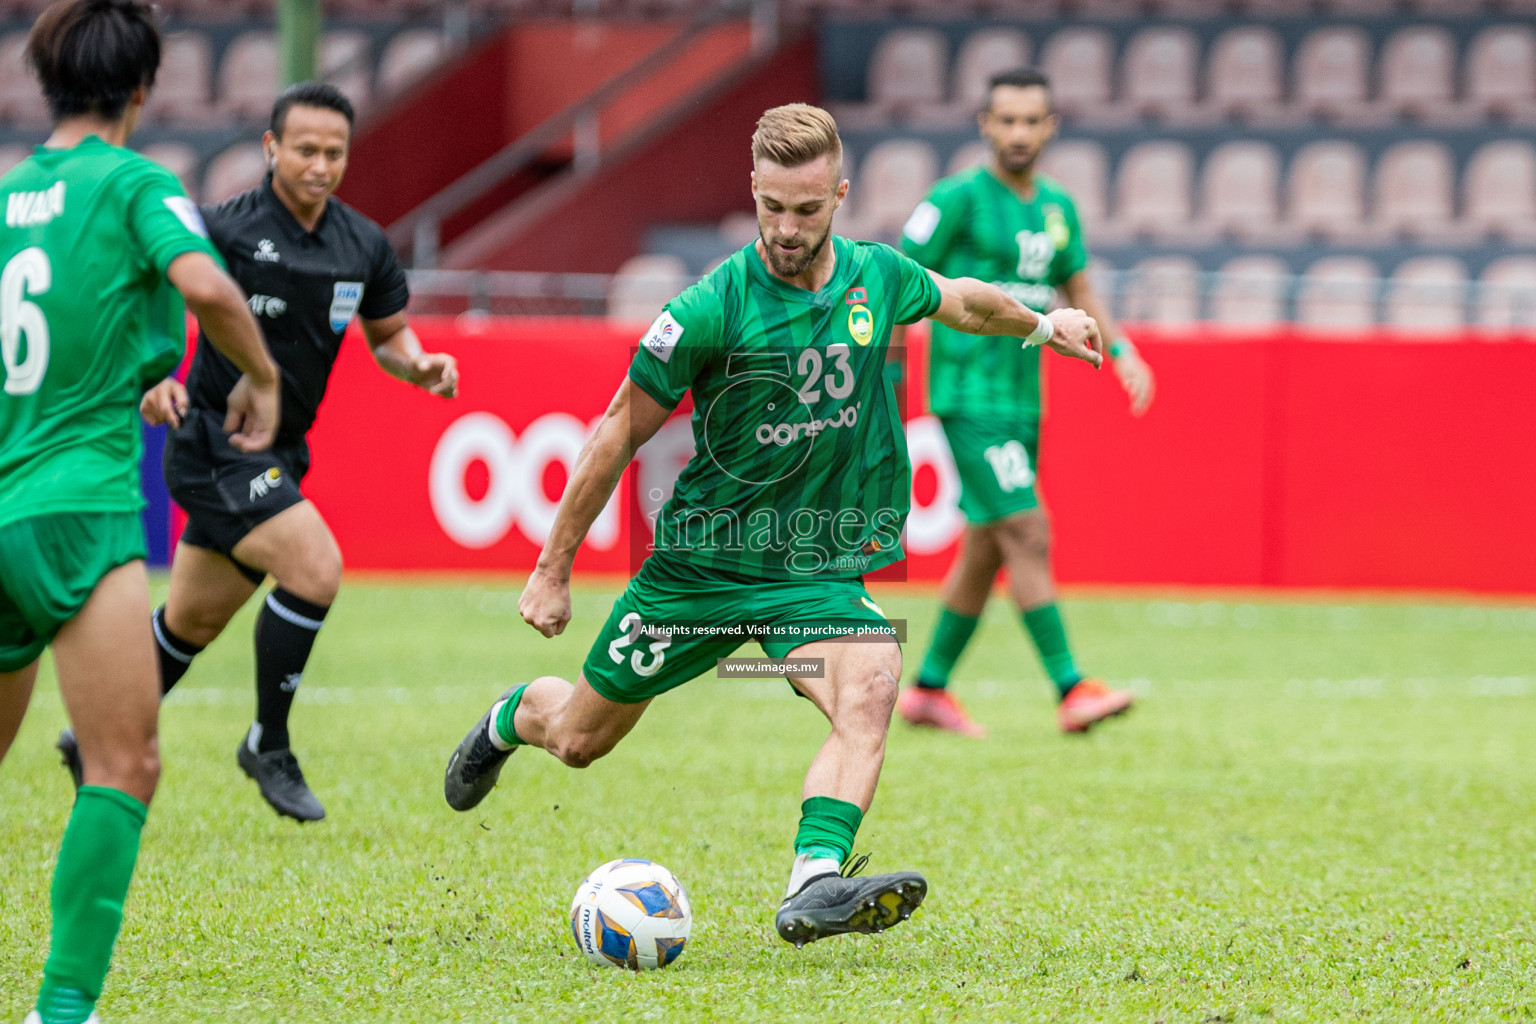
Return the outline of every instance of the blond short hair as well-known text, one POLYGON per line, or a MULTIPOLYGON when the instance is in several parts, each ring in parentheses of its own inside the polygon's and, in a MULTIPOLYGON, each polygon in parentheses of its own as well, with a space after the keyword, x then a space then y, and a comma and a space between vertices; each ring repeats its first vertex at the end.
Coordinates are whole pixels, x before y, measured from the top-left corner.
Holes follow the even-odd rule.
POLYGON ((754 160, 767 160, 785 167, 796 167, 831 153, 836 166, 841 167, 842 146, 835 121, 826 110, 805 103, 794 103, 769 109, 760 118, 751 142, 754 160))

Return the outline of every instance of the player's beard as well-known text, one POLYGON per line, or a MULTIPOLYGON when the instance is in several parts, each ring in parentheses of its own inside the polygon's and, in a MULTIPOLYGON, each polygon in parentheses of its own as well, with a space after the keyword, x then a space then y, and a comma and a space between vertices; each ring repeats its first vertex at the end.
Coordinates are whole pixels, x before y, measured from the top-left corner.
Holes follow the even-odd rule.
POLYGON ((830 236, 830 224, 826 231, 813 245, 802 245, 801 251, 793 256, 782 255, 767 236, 760 233, 770 264, 777 275, 784 278, 795 278, 804 273, 814 262, 826 244, 830 236))
POLYGON ((1040 148, 1026 150, 1009 147, 1005 147, 996 151, 997 158, 1001 167, 1010 174, 1022 174, 1032 169, 1040 153, 1040 148))

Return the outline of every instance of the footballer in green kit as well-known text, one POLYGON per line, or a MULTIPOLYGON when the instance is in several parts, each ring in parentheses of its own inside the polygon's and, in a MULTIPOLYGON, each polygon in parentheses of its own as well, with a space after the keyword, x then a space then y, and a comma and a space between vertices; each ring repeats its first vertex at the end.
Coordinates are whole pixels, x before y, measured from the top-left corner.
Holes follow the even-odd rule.
POLYGON ((180 361, 184 335, 183 300, 243 373, 230 391, 226 426, 232 443, 253 451, 270 445, 278 422, 278 375, 239 287, 224 273, 195 209, 172 174, 124 147, 160 65, 161 40, 148 5, 127 0, 66 0, 45 10, 29 34, 25 56, 41 82, 55 127, 48 140, 0 181, 0 343, 4 383, 0 398, 0 759, 7 753, 25 714, 44 647, 52 647, 63 702, 89 761, 58 854, 52 886, 52 928, 40 991, 27 1024, 77 1024, 93 1021, 121 921, 144 820, 160 775, 156 739, 158 697, 141 521, 139 400, 145 388, 180 361))
POLYGON ((892 628, 864 588, 862 575, 902 558, 900 535, 909 507, 911 470, 892 386, 883 372, 892 326, 931 317, 957 330, 993 334, 990 344, 1017 347, 1019 338, 1098 365, 1102 358, 1095 323, 1078 309, 1039 315, 990 284, 932 273, 888 246, 832 236, 832 215, 847 194, 835 122, 822 109, 794 103, 765 112, 754 135, 752 185, 761 236, 669 304, 642 340, 626 379, 581 455, 519 609, 524 619, 547 636, 559 635, 571 616, 569 578, 574 554, 634 454, 691 391, 696 450, 654 522, 654 550, 615 606, 574 684, 549 676, 513 687, 480 718, 449 759, 444 794, 454 810, 469 810, 485 798, 518 745, 540 746, 570 766, 583 767, 612 750, 656 697, 695 678, 750 638, 784 666, 787 680, 826 716, 833 729, 807 772, 787 894, 775 917, 779 935, 798 946, 828 935, 883 930, 910 916, 927 892, 924 878, 911 870, 856 878, 849 858, 857 830, 874 796, 902 664, 892 628))
MULTIPOLYGON (((971 638, 998 574, 1006 567, 1012 596, 1060 698, 1056 719, 1063 732, 1078 733, 1131 707, 1132 695, 1083 676, 1076 666, 1057 606, 1050 561, 1050 521, 1035 487, 1041 416, 1039 348, 992 345, 936 322, 932 327, 928 405, 942 424, 961 482, 960 507, 968 523, 959 555, 944 582, 940 618, 915 684, 902 693, 897 710, 907 722, 975 736, 986 734, 947 690, 950 673, 971 638)), ((1093 290, 1086 271, 1088 255, 1072 198, 1058 183, 1035 171, 1035 163, 1058 129, 1047 78, 1035 70, 998 74, 990 83, 988 107, 979 114, 980 131, 994 152, 990 162, 939 181, 909 219, 902 232, 902 249, 916 261, 943 275, 966 275, 993 282, 1033 309, 1049 309, 1060 291, 1068 305, 1090 313, 1109 342, 1109 354, 1136 416, 1144 412, 1153 398, 1153 375, 1130 341, 1121 334, 1093 290)))

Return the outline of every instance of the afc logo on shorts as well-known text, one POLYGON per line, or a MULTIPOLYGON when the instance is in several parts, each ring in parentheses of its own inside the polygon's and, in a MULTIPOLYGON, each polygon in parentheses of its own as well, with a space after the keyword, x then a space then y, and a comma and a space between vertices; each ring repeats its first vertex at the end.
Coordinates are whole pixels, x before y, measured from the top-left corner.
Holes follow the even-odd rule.
POLYGON ((264 497, 282 484, 282 475, 280 469, 274 466, 250 480, 248 500, 253 504, 259 499, 264 497))

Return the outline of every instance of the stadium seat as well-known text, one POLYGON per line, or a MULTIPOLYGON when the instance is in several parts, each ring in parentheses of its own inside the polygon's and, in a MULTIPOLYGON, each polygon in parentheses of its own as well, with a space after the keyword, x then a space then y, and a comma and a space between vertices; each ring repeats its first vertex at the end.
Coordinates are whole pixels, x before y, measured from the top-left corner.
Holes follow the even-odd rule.
POLYGON ((1031 47, 1028 37, 1016 29, 1002 28, 988 28, 972 32, 961 44, 955 60, 950 97, 951 103, 974 112, 986 105, 988 80, 995 74, 1024 67, 1030 63, 1031 47))
POLYGON ((1536 29, 1528 25, 1504 24, 1482 30, 1473 40, 1469 48, 1466 67, 1466 95, 1468 102, 1483 113, 1508 118, 1529 119, 1536 111, 1536 29))
POLYGON ((1363 150, 1355 143, 1343 141, 1322 141, 1306 145, 1294 155, 1287 178, 1287 206, 1285 223, 1299 231, 1337 238, 1364 233, 1364 191, 1366 158, 1363 150))
POLYGON ((1444 143, 1428 140, 1414 140, 1393 145, 1383 152, 1377 163, 1372 190, 1374 201, 1372 224, 1385 233, 1445 241, 1455 227, 1454 194, 1455 171, 1452 155, 1444 143))
POLYGON ((1169 237, 1187 235, 1192 217, 1191 202, 1193 156, 1188 146, 1180 142, 1164 140, 1140 143, 1127 152, 1120 163, 1116 184, 1115 224, 1119 229, 1133 233, 1169 237))
POLYGON ((143 147, 142 155, 169 170, 178 178, 187 194, 196 202, 198 196, 198 187, 196 173, 200 161, 198 153, 190 146, 183 143, 171 142, 163 142, 143 147))
POLYGON ((1239 7, 1243 14, 1255 17, 1309 17, 1313 11, 1312 0, 1239 0, 1239 7))
POLYGON ((1207 107, 1218 115, 1273 116, 1281 109, 1284 60, 1282 40, 1278 32, 1266 26, 1250 25, 1227 30, 1212 43, 1207 68, 1207 107))
POLYGON ((1379 285, 1379 268, 1370 260, 1362 257, 1334 256, 1317 260, 1302 274, 1298 285, 1296 321, 1301 324, 1321 328, 1355 328, 1371 326, 1376 323, 1376 302, 1379 285))
POLYGON ((261 183, 269 165, 258 142, 241 142, 228 148, 211 159, 205 171, 201 193, 201 202, 211 205, 218 204, 261 183))
POLYGON ((1221 268, 1211 294, 1210 318, 1214 321, 1229 324, 1268 324, 1284 321, 1291 276, 1288 266, 1277 257, 1265 255, 1247 255, 1228 260, 1221 268))
POLYGON ((1393 14, 1398 9, 1398 0, 1321 0, 1328 14, 1346 17, 1373 17, 1393 14))
POLYGON ((1041 54, 1040 65, 1051 80, 1053 96, 1057 108, 1067 116, 1088 117, 1107 111, 1113 95, 1111 72, 1114 66, 1115 48, 1113 38, 1104 29, 1089 27, 1074 27, 1060 30, 1050 37, 1041 54))
POLYGON ((683 261, 675 256, 663 254, 642 254, 627 260, 614 276, 608 290, 608 318, 615 321, 639 323, 652 320, 660 313, 664 305, 690 284, 692 280, 683 261))
POLYGON ((7 173, 28 157, 32 151, 32 147, 21 145, 2 145, 0 149, 0 175, 7 173))
POLYGON ((858 227, 865 237, 894 238, 919 202, 923 199, 937 177, 938 157, 926 141, 911 139, 889 139, 875 145, 860 163, 855 194, 851 194, 858 227))
POLYGON ((27 68, 24 59, 27 33, 23 31, 8 34, 0 39, 0 120, 24 128, 40 127, 48 123, 48 114, 38 83, 27 68))
POLYGON ((380 59, 377 74, 377 90, 383 97, 396 94, 434 69, 446 54, 446 44, 442 34, 434 30, 410 29, 395 34, 385 46, 380 59))
POLYGON ((237 118, 255 121, 266 119, 276 95, 278 79, 278 57, 274 32, 266 31, 250 31, 238 36, 227 45, 218 73, 219 87, 218 110, 237 118))
POLYGON ((1476 293, 1476 322, 1484 326, 1498 328, 1520 327, 1527 328, 1536 327, 1536 256, 1514 256, 1495 260, 1488 265, 1480 276, 1476 293))
POLYGON ((1370 59, 1370 39, 1364 30, 1356 27, 1333 26, 1314 30, 1305 37, 1298 48, 1293 65, 1294 105, 1301 114, 1351 122, 1370 118, 1372 111, 1367 94, 1367 71, 1370 59))
POLYGON ((1113 234, 1107 223, 1108 191, 1108 160, 1102 145, 1092 140, 1068 140, 1053 143, 1042 155, 1037 165, 1039 171, 1060 183, 1072 196, 1082 225, 1090 241, 1110 241, 1113 234))
POLYGON ((1536 149, 1529 141, 1501 140, 1484 144, 1470 158, 1463 179, 1465 222, 1480 232, 1525 241, 1536 239, 1536 149))
MULTIPOLYGON (((729 212, 721 218, 717 230, 721 241, 728 251, 734 252, 760 237, 760 228, 754 212, 737 210, 729 212)), ((841 223, 837 225, 837 232, 842 233, 841 223)))
POLYGON ((1443 256, 1427 256, 1405 260, 1394 272, 1388 284, 1385 306, 1385 323, 1407 330, 1437 331, 1464 326, 1466 322, 1468 283, 1467 269, 1459 259, 1443 256))
POLYGON ((959 147, 954 151, 946 165, 945 175, 951 175, 990 162, 992 155, 991 145, 982 140, 974 140, 959 147))
POLYGON ((1152 6, 1155 13, 1164 17, 1182 20, 1197 20, 1218 17, 1224 13, 1223 4, 1209 0, 1152 0, 1152 6))
POLYGON ((365 33, 357 31, 329 31, 323 36, 318 57, 318 66, 322 79, 340 89, 359 111, 365 109, 371 100, 373 70, 369 37, 365 33))
POLYGON ((1250 239, 1274 236, 1279 224, 1279 200, 1280 157, 1273 144, 1256 141, 1242 141, 1223 144, 1215 149, 1206 160, 1201 177, 1201 223, 1213 232, 1250 239))
POLYGON ((209 122, 218 118, 211 105, 211 86, 213 67, 212 45, 207 35, 199 31, 181 31, 166 35, 164 41, 160 69, 145 109, 146 119, 174 121, 184 125, 209 122))
POLYGON ((1192 259, 1180 256, 1159 256, 1138 261, 1127 279, 1122 307, 1125 319, 1150 323, 1179 324, 1193 323, 1200 319, 1200 269, 1192 259))
POLYGON ((1137 116, 1154 116, 1167 120, 1191 120, 1196 112, 1196 76, 1199 65, 1199 43, 1193 31, 1179 27, 1159 27, 1140 31, 1129 40, 1121 61, 1123 102, 1137 116))
POLYGON ((948 66, 948 44, 942 32, 926 28, 899 28, 886 31, 876 43, 867 71, 867 100, 888 114, 904 115, 913 107, 939 104, 943 102, 948 66))
POLYGON ((1479 15, 1495 6, 1494 0, 1451 0, 1408 0, 1408 6, 1411 12, 1418 15, 1435 16, 1462 15, 1479 15))
POLYGON ((1404 114, 1423 120, 1444 120, 1457 114, 1453 101, 1457 42, 1447 28, 1431 25, 1416 25, 1397 31, 1384 42, 1380 57, 1380 101, 1393 113, 1404 114))

